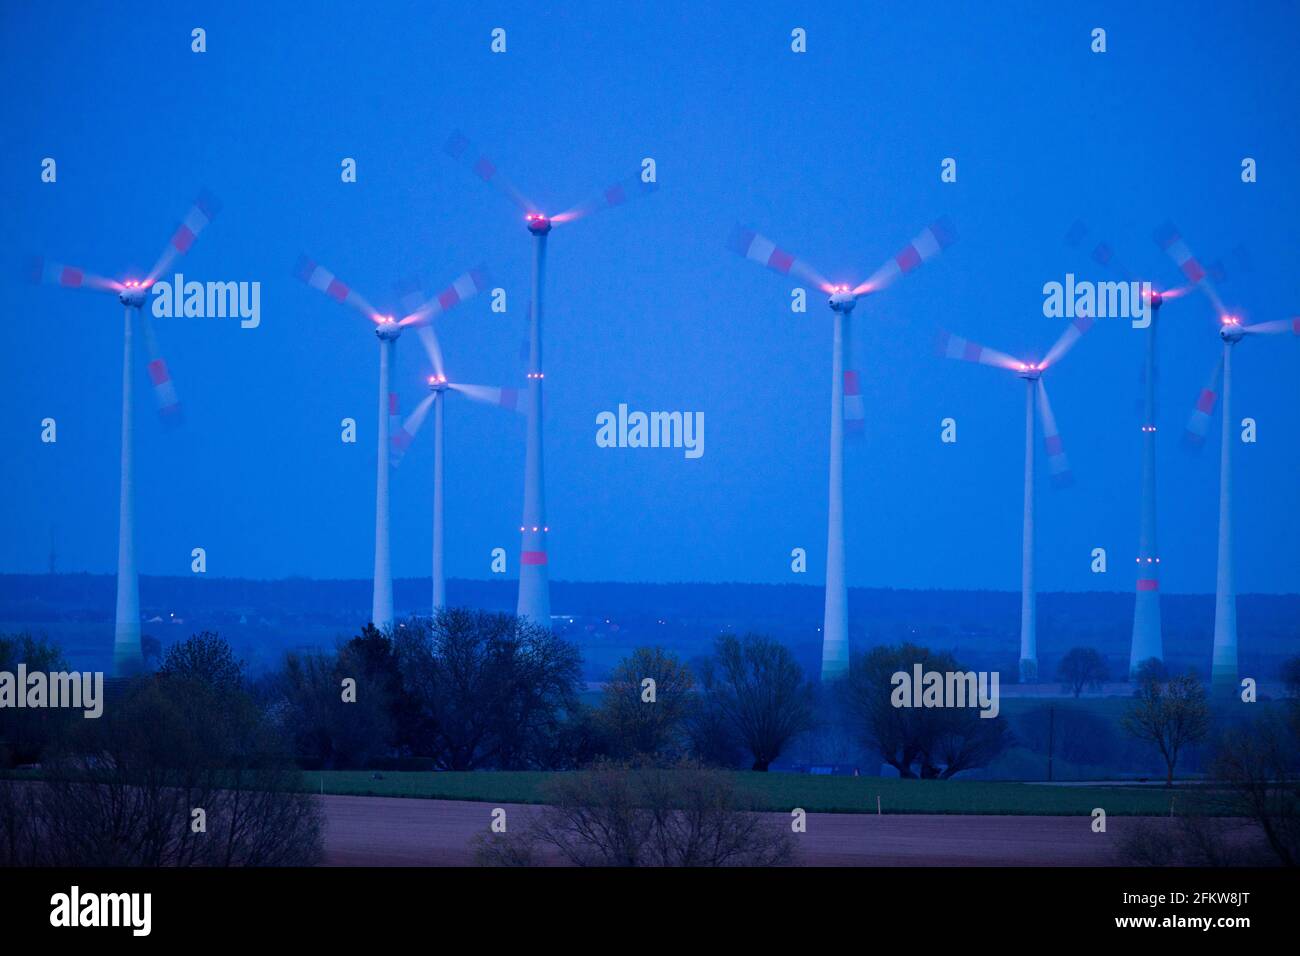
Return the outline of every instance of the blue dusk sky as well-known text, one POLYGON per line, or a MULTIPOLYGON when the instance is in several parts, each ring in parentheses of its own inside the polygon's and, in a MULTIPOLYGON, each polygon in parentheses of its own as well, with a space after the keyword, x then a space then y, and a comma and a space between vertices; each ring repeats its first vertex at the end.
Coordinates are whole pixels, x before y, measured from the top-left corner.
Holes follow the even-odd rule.
MULTIPOLYGON (((244 330, 235 319, 157 319, 157 330, 187 415, 171 433, 157 422, 140 352, 135 383, 139 569, 146 574, 188 574, 191 548, 205 547, 213 576, 369 577, 372 565, 377 346, 367 322, 294 279, 296 257, 308 253, 384 308, 397 281, 414 274, 432 291, 481 261, 509 297, 502 315, 481 296, 438 321, 450 375, 465 382, 522 385, 531 246, 518 211, 442 153, 448 134, 460 128, 548 213, 566 208, 653 157, 659 192, 555 231, 549 246, 545 433, 552 575, 559 580, 820 582, 824 573, 832 315, 816 292, 805 315, 790 312, 792 281, 732 255, 726 241, 736 222, 757 228, 838 280, 859 282, 933 220, 947 215, 961 238, 942 255, 858 307, 853 317, 867 428, 845 457, 850 586, 1019 588, 1024 386, 1009 372, 937 358, 938 327, 1018 355, 1041 356, 1064 326, 1042 312, 1044 282, 1108 276, 1064 235, 1080 217, 1138 272, 1170 285, 1180 277, 1151 236, 1171 219, 1204 261, 1225 257, 1224 300, 1253 322, 1300 314, 1297 6, 1279 3, 783 3, 365 4, 8 2, 0 6, 2 275, 0 572, 43 571, 53 535, 60 569, 112 572, 116 554, 122 310, 109 296, 25 284, 23 260, 39 254, 117 278, 148 269, 202 186, 225 206, 170 277, 261 283, 261 326, 244 330), (597 414, 629 408, 704 413, 706 453, 597 447, 597 414), (793 547, 808 549, 808 574, 790 573, 793 547), (339 441, 343 417, 358 420, 357 444, 339 441), (958 442, 940 443, 942 418, 958 420, 958 442), (58 443, 40 442, 43 418, 57 419, 58 443), (940 182, 943 158, 957 159, 958 182, 940 182), (193 27, 206 29, 207 53, 190 52, 193 27), (1090 52, 1092 28, 1107 30, 1107 52, 1090 52), (1241 182, 1242 158, 1257 160, 1258 182, 1241 182), (489 51, 494 27, 506 29, 507 53, 489 51), (343 158, 356 159, 357 183, 340 182, 343 158), (790 51, 793 28, 807 30, 807 53, 790 51), (41 182, 43 158, 57 160, 57 183, 41 182)), ((1102 319, 1047 379, 1076 485, 1057 492, 1039 475, 1039 588, 1131 590, 1137 540, 1141 331, 1102 319), (1108 549, 1109 573, 1089 572, 1094 547, 1108 549)), ((1235 350, 1235 417, 1257 420, 1258 442, 1235 445, 1237 583, 1241 592, 1296 592, 1299 580, 1300 338, 1251 338, 1235 350)), ((1221 348, 1209 300, 1190 293, 1162 311, 1158 397, 1161 550, 1166 591, 1213 591, 1218 491, 1218 417, 1199 457, 1182 453, 1177 438, 1221 348)), ((494 546, 518 554, 524 420, 456 397, 447 406, 448 574, 485 579, 494 546)), ((426 429, 393 477, 394 573, 429 574, 432 453, 426 429)), ((394 383, 407 410, 422 397, 427 365, 414 335, 398 341, 394 383)))

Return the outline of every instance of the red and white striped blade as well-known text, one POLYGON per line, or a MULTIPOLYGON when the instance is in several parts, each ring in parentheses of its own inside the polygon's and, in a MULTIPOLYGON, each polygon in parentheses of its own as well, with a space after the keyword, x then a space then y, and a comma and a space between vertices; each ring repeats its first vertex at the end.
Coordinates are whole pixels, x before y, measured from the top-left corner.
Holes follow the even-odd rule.
POLYGON ((485 269, 481 265, 460 276, 449 286, 434 296, 428 299, 401 319, 398 324, 402 326, 422 325, 443 314, 486 289, 489 281, 485 269))
POLYGON ((454 383, 450 383, 449 387, 463 394, 472 400, 485 404, 494 405, 514 411, 521 414, 525 411, 519 390, 514 388, 454 383))
POLYGON ((218 213, 221 207, 220 201, 207 190, 203 190, 176 229, 145 281, 146 286, 155 283, 176 258, 187 253, 198 236, 208 226, 218 213))
POLYGON ((1300 335, 1300 316, 1287 319, 1270 321, 1243 326, 1238 330, 1245 334, 1277 334, 1288 333, 1300 335))
POLYGON ((331 272, 308 257, 301 255, 295 270, 296 276, 309 286, 321 292, 340 303, 351 307, 371 321, 377 324, 382 320, 376 309, 358 292, 340 280, 331 272))
POLYGON ((430 408, 437 397, 437 393, 429 393, 405 420, 390 429, 390 462, 393 467, 398 466, 413 442, 425 419, 430 408))
POLYGON ((1209 430, 1210 418, 1214 411, 1218 396, 1219 385, 1223 369, 1223 359, 1221 355, 1215 366, 1206 386, 1199 394, 1195 406, 1186 426, 1183 438, 1183 445, 1193 449, 1199 449, 1204 444, 1209 430))
POLYGON ((834 291, 834 286, 811 265, 780 248, 771 240, 747 227, 739 225, 734 229, 729 241, 729 248, 741 256, 784 275, 791 275, 809 282, 828 294, 834 291))
POLYGON ((34 283, 60 286, 66 288, 80 288, 115 293, 120 292, 123 288, 122 283, 89 273, 79 268, 40 257, 34 257, 29 261, 28 276, 29 280, 34 283))
POLYGON ((939 355, 943 357, 1012 370, 1022 368, 1024 364, 1005 353, 992 349, 953 334, 945 330, 941 330, 937 339, 936 348, 939 355))
POLYGON ((886 287, 903 275, 914 270, 924 262, 932 259, 954 243, 957 238, 955 230, 946 218, 941 218, 926 228, 901 251, 883 265, 868 279, 853 289, 855 296, 877 292, 886 287))
POLYGON ((861 392, 859 373, 855 370, 844 370, 843 375, 843 410, 844 432, 848 437, 859 437, 864 433, 865 425, 865 410, 863 398, 861 392))
POLYGON ((502 175, 493 162, 480 152, 458 129, 453 132, 444 145, 444 151, 453 158, 466 165, 482 180, 499 191, 525 213, 537 213, 541 211, 507 179, 502 175))
POLYGON ((1226 314, 1227 310, 1211 281, 1208 272, 1195 257, 1177 229, 1170 221, 1157 230, 1154 237, 1156 242, 1177 265, 1187 280, 1199 288, 1207 295, 1220 316, 1226 314))
POLYGON ((1047 454, 1050 479, 1054 487, 1066 487, 1073 483, 1073 477, 1052 410, 1043 379, 1039 378, 1036 383, 1036 397, 1039 414, 1042 424, 1045 446, 1047 454))
POLYGON ((154 392, 160 418, 167 425, 179 425, 183 420, 182 409, 170 371, 160 351, 157 339, 148 310, 142 309, 138 313, 147 355, 147 372, 154 392))
POLYGON ((1062 334, 1049 350, 1039 366, 1044 369, 1062 359, 1078 341, 1093 325, 1093 319, 1086 315, 1080 315, 1073 319, 1062 334))
POLYGON ((657 181, 645 181, 643 171, 639 168, 635 172, 570 209, 550 218, 553 224, 561 224, 574 221, 600 211, 620 206, 632 199, 655 192, 658 188, 657 181))
POLYGON ((436 375, 445 379, 445 369, 442 350, 436 334, 430 325, 417 326, 417 335, 424 348, 436 375))

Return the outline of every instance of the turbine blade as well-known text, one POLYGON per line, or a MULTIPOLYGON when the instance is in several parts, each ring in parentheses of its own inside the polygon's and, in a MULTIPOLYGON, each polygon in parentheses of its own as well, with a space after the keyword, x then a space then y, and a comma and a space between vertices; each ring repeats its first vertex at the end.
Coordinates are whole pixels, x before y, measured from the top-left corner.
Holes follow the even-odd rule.
POLYGON ((145 280, 145 285, 152 285, 178 256, 186 254, 198 236, 211 222, 221 209, 221 202, 205 189, 200 194, 179 225, 145 280))
POLYGON ((943 357, 1012 370, 1022 368, 1023 364, 1005 353, 985 347, 941 329, 936 346, 938 354, 943 357))
POLYGON ((1090 234, 1089 226, 1082 220, 1077 220, 1066 233, 1066 243, 1077 248, 1087 245, 1091 245, 1090 255, 1093 260, 1125 281, 1137 281, 1137 277, 1132 273, 1118 257, 1112 245, 1104 239, 1098 238, 1094 241, 1090 234))
POLYGON ((157 402, 160 418, 166 425, 173 426, 181 424, 183 420, 182 408, 168 367, 160 352, 157 339, 148 310, 142 309, 138 312, 148 360, 147 370, 157 402))
POLYGON ((479 151, 458 129, 452 133, 444 146, 444 151, 454 159, 468 165, 475 175, 501 193, 525 213, 535 213, 541 211, 507 179, 501 174, 494 163, 479 151))
POLYGON ((1176 228, 1170 221, 1157 230, 1154 237, 1156 242, 1176 264, 1183 273, 1187 280, 1202 290, 1211 301, 1219 316, 1228 312, 1211 281, 1208 273, 1194 256, 1176 228))
POLYGON ((1081 315, 1073 319, 1045 356, 1039 367, 1044 369, 1062 359, 1074 346, 1077 342, 1093 325, 1093 319, 1086 315, 1081 315))
POLYGON ((426 324, 435 317, 448 311, 487 288, 489 281, 484 267, 480 266, 460 276, 450 285, 401 319, 399 323, 402 327, 426 324))
POLYGON ((1253 271, 1253 267, 1247 247, 1244 243, 1238 243, 1223 257, 1207 265, 1206 270, 1212 282, 1217 283, 1229 281, 1234 274, 1239 275, 1253 271))
POLYGON ((1247 334, 1277 334, 1289 332, 1296 335, 1300 335, 1300 316, 1288 319, 1276 320, 1244 326, 1240 328, 1241 332, 1247 334))
POLYGON ((856 287, 853 291, 855 295, 871 294, 885 288, 901 276, 914 270, 924 262, 938 255, 956 241, 957 235, 950 222, 945 218, 941 218, 926 228, 899 253, 885 263, 867 280, 856 287))
POLYGON ((456 390, 472 400, 482 403, 502 407, 523 414, 525 410, 520 400, 519 390, 514 388, 454 383, 450 383, 449 388, 456 390))
POLYGON ((425 302, 420 281, 415 276, 409 276, 395 283, 394 290, 404 315, 415 311, 425 302))
POLYGON ((743 257, 785 275, 793 275, 814 285, 829 294, 835 287, 808 263, 777 247, 774 242, 746 227, 738 225, 733 231, 728 245, 732 250, 743 257))
POLYGON ((551 223, 560 224, 574 221, 600 211, 625 204, 628 200, 649 194, 658 190, 657 180, 646 181, 640 167, 635 172, 566 211, 551 218, 551 223))
POLYGON ((1043 429, 1044 441, 1047 454, 1050 478, 1054 487, 1063 488, 1073 484, 1073 477, 1052 410, 1043 378, 1037 380, 1036 398, 1043 429))
POLYGON ((1193 450, 1198 450, 1203 446, 1209 429, 1210 417, 1213 413, 1217 401, 1219 384, 1223 369, 1223 359, 1221 354, 1206 386, 1201 392, 1186 426, 1183 438, 1183 446, 1193 450))
POLYGON ((393 467, 398 466, 413 442, 428 413, 429 409, 437 398, 437 393, 429 393, 416 407, 404 422, 390 429, 390 462, 393 467))
POLYGON ((28 278, 32 283, 53 285, 69 288, 79 288, 116 293, 122 290, 123 286, 119 282, 86 272, 80 268, 38 257, 34 257, 29 261, 28 278))
POLYGON ((445 378, 445 370, 442 351, 436 335, 430 324, 418 326, 416 332, 428 356, 435 374, 441 378, 445 378))
POLYGON ((309 286, 322 292, 337 302, 351 307, 376 324, 380 323, 380 317, 374 307, 356 291, 341 281, 335 275, 306 256, 301 256, 295 270, 296 276, 309 286))

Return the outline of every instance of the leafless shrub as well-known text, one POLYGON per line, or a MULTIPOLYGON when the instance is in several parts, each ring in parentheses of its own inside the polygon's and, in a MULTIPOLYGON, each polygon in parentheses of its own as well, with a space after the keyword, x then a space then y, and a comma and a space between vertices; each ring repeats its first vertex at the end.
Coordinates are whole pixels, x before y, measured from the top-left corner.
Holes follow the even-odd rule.
POLYGON ((547 805, 520 835, 483 837, 477 847, 480 862, 491 865, 536 865, 542 848, 552 848, 564 862, 579 866, 658 866, 667 867, 778 866, 793 861, 793 840, 780 821, 753 810, 751 802, 737 789, 732 774, 690 763, 635 769, 626 764, 602 763, 584 771, 560 775, 552 780, 544 792, 547 805))

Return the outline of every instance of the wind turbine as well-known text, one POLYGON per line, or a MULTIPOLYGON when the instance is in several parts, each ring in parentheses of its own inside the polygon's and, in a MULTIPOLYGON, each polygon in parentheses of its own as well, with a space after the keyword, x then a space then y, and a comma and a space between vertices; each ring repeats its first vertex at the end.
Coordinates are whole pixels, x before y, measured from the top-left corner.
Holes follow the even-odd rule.
POLYGON ((426 380, 431 393, 421 401, 393 435, 391 441, 391 461, 396 468, 411 445, 432 408, 434 416, 433 556, 433 613, 446 606, 444 551, 444 410, 448 390, 454 390, 475 401, 497 406, 517 412, 521 411, 518 389, 456 383, 449 380, 446 374, 441 346, 432 327, 424 324, 417 331, 434 371, 426 380))
POLYGON ((326 269, 307 257, 301 257, 296 272, 302 281, 340 303, 351 307, 375 324, 374 331, 379 341, 379 366, 377 463, 374 574, 371 623, 381 630, 391 630, 394 618, 390 539, 389 454, 391 420, 398 416, 397 395, 389 389, 396 340, 407 327, 421 327, 486 288, 487 278, 480 268, 462 275, 440 293, 409 309, 401 319, 379 312, 361 295, 326 269))
POLYGON ((809 264, 776 246, 774 242, 746 227, 737 226, 729 246, 740 255, 784 275, 792 275, 811 283, 829 296, 828 305, 834 314, 831 379, 831 413, 827 538, 827 564, 823 630, 822 681, 844 678, 849 667, 847 596, 846 592, 843 475, 843 442, 845 430, 854 436, 863 433, 864 409, 857 371, 845 368, 846 355, 851 362, 850 316, 859 298, 879 291, 941 252, 955 241, 955 231, 944 219, 928 227, 868 279, 854 286, 832 283, 809 264))
POLYGON ((124 308, 118 561, 113 656, 113 675, 128 676, 143 670, 138 583, 134 535, 135 524, 133 442, 134 414, 131 391, 134 334, 132 312, 136 313, 148 356, 147 369, 164 424, 178 424, 181 419, 181 407, 167 365, 160 353, 152 325, 142 309, 152 287, 175 258, 188 252, 197 237, 217 215, 221 205, 210 193, 203 191, 180 223, 152 269, 142 278, 108 279, 65 264, 39 259, 33 260, 32 280, 43 283, 115 294, 124 308))
MULTIPOLYGON (((1215 616, 1211 674, 1211 694, 1218 700, 1233 699, 1238 691, 1238 650, 1232 504, 1232 449, 1234 424, 1232 420, 1231 400, 1233 347, 1249 335, 1289 333, 1300 335, 1300 317, 1245 325, 1240 318, 1229 313, 1215 296, 1215 303, 1219 310, 1219 335, 1223 343, 1221 355, 1189 418, 1184 436, 1185 444, 1194 449, 1203 447, 1216 401, 1220 378, 1222 382, 1222 415, 1215 616)), ((1157 241, 1179 266, 1191 282, 1203 282, 1205 273, 1174 227, 1167 226, 1156 235, 1157 241)))
MULTIPOLYGON (((1208 275, 1197 267, 1187 274, 1190 285, 1166 288, 1151 282, 1149 299, 1149 323, 1145 330, 1141 432, 1141 495, 1134 612, 1129 669, 1130 678, 1136 676, 1142 663, 1148 659, 1164 660, 1159 586, 1161 558, 1158 545, 1157 526, 1156 439, 1157 330, 1162 305, 1199 287, 1217 307, 1221 304, 1208 275)), ((1092 249, 1091 258, 1128 283, 1141 281, 1124 265, 1108 242, 1099 239, 1092 249)), ((1077 220, 1067 234, 1067 242, 1076 247, 1088 236, 1088 226, 1077 220)), ((1167 235, 1170 227, 1166 227, 1156 237, 1167 235)))
POLYGON ((1019 670, 1021 683, 1035 682, 1038 676, 1034 550, 1035 470, 1034 442, 1036 409, 1041 418, 1044 441, 1052 483, 1057 487, 1067 487, 1073 480, 1042 377, 1047 369, 1060 361, 1092 324, 1091 317, 1079 316, 1072 321, 1041 361, 1018 360, 1002 352, 982 346, 944 331, 940 333, 939 352, 946 357, 1009 370, 1026 382, 1024 497, 1022 552, 1021 638, 1019 670))
POLYGON ((451 157, 469 165, 474 174, 500 192, 523 212, 526 227, 535 240, 533 261, 527 381, 527 434, 523 517, 521 528, 520 578, 517 614, 543 627, 550 627, 550 605, 547 537, 550 529, 546 522, 542 431, 543 391, 542 330, 544 277, 547 237, 554 226, 570 223, 600 210, 620 206, 633 197, 657 190, 657 181, 643 169, 560 214, 548 217, 499 172, 495 164, 475 148, 458 130, 451 135, 444 148, 451 157))

